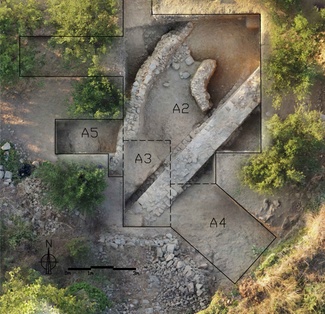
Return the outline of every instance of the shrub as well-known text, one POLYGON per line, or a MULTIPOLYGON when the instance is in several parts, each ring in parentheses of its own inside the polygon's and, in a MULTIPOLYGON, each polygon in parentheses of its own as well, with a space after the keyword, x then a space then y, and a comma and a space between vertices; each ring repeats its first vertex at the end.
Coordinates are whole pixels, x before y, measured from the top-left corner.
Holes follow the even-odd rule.
POLYGON ((0 43, 1 47, 0 62, 0 85, 4 88, 8 88, 16 84, 19 78, 19 62, 25 66, 21 70, 23 75, 25 70, 28 71, 35 66, 35 49, 31 46, 25 47, 24 54, 20 56, 21 59, 19 60, 19 36, 28 35, 33 35, 33 32, 42 24, 42 14, 39 8, 36 0, 28 0, 20 1, 16 0, 8 1, 9 0, 0 2, 0 43))
POLYGON ((283 95, 293 92, 299 102, 303 101, 308 93, 318 73, 317 72, 315 57, 319 49, 319 44, 316 35, 316 31, 308 22, 306 18, 298 14, 293 21, 279 26, 274 26, 274 30, 272 34, 271 42, 273 51, 266 65, 266 77, 272 82, 268 92, 273 96, 273 104, 277 109, 281 106, 283 95))
POLYGON ((88 243, 85 239, 81 238, 74 238, 76 239, 72 239, 67 243, 67 247, 69 251, 69 254, 72 258, 77 259, 86 258, 90 251, 90 248, 88 243))
POLYGON ((309 111, 299 107, 295 113, 290 115, 282 122, 278 115, 274 115, 268 123, 272 144, 262 153, 249 159, 248 163, 242 168, 242 177, 243 183, 255 191, 263 193, 272 192, 288 183, 297 184, 302 184, 312 175, 321 170, 321 164, 319 158, 320 153, 325 149, 324 142, 325 132, 325 128, 320 118, 320 113, 316 111, 309 111))
POLYGON ((78 118, 88 118, 103 119, 110 118, 112 119, 120 117, 123 106, 123 96, 120 90, 115 85, 111 83, 107 77, 96 76, 92 77, 88 77, 76 82, 73 86, 74 90, 72 96, 74 101, 70 104, 69 111, 72 116, 78 118))
POLYGON ((51 284, 46 283, 42 277, 36 272, 30 269, 27 274, 22 272, 21 268, 16 268, 7 273, 7 280, 3 285, 2 294, 0 297, 0 313, 21 314, 21 313, 36 314, 44 313, 57 314, 61 313, 72 314, 76 313, 83 314, 97 314, 96 305, 93 301, 91 301, 86 297, 82 299, 70 294, 67 289, 59 289, 51 284))
POLYGON ((58 209, 66 209, 71 210, 78 209, 85 213, 93 213, 95 209, 104 199, 103 193, 107 185, 105 177, 106 172, 105 170, 94 165, 86 165, 82 166, 75 163, 66 163, 60 161, 54 164, 49 162, 43 163, 41 167, 35 171, 35 175, 41 178, 43 182, 47 184, 48 188, 47 195, 48 200, 52 202, 58 209))
POLYGON ((48 0, 48 6, 47 10, 49 17, 48 23, 56 28, 56 35, 62 37, 53 37, 52 42, 62 46, 64 55, 68 58, 73 58, 81 60, 83 62, 90 60, 93 55, 106 52, 106 47, 111 41, 110 36, 115 36, 121 33, 117 24, 118 20, 117 14, 118 12, 118 4, 117 0, 86 0, 82 1, 76 0, 63 1, 59 0, 48 0))
POLYGON ((98 311, 104 311, 107 307, 111 307, 111 303, 105 294, 99 289, 85 282, 80 282, 69 286, 66 292, 69 294, 77 296, 82 297, 83 294, 86 295, 89 300, 95 304, 95 310, 99 313, 98 311))

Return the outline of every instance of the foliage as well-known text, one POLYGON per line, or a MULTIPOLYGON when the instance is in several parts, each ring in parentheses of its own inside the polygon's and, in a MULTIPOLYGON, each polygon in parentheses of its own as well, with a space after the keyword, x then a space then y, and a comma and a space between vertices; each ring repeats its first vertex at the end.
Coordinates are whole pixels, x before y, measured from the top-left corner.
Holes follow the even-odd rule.
POLYGON ((103 193, 106 187, 105 170, 96 166, 91 164, 82 166, 76 163, 67 163, 60 161, 54 164, 49 162, 43 163, 41 167, 35 171, 35 175, 41 178, 43 182, 48 185, 47 197, 54 205, 60 209, 65 209, 72 210, 77 209, 89 214, 94 213, 95 208, 105 199, 103 193))
POLYGON ((43 313, 56 314, 73 314, 77 313, 82 314, 97 314, 97 304, 86 296, 83 298, 79 298, 69 293, 67 289, 59 289, 52 285, 45 282, 43 278, 31 269, 27 274, 24 274, 20 268, 16 268, 7 273, 7 279, 2 288, 2 294, 0 297, 0 313, 21 314, 39 314, 43 313))
POLYGON ((110 118, 112 119, 120 117, 123 106, 123 96, 121 92, 114 84, 110 82, 109 78, 101 76, 95 76, 82 79, 73 84, 74 90, 72 96, 74 101, 70 104, 69 111, 73 117, 84 118, 88 118, 103 119, 110 118))
MULTIPOLYGON (((42 15, 36 0, 26 0, 22 1, 16 0, 6 1, 0 2, 0 43, 1 47, 0 62, 0 86, 7 88, 15 84, 19 78, 19 62, 24 65, 23 70, 29 70, 35 66, 35 50, 33 46, 25 47, 24 52, 20 57, 20 62, 19 59, 19 36, 30 35, 42 24, 42 15)), ((23 41, 21 45, 25 45, 23 41)), ((22 76, 25 73, 22 71, 22 76)))
POLYGON ((316 34, 316 29, 308 23, 306 18, 299 14, 291 22, 280 25, 274 25, 271 40, 273 51, 266 65, 267 77, 272 83, 269 92, 274 98, 274 106, 278 109, 281 105, 283 94, 287 94, 292 91, 299 102, 303 101, 307 94, 317 74, 315 57, 319 49, 319 45, 316 34))
POLYGON ((48 23, 53 25, 56 29, 56 36, 62 37, 54 37, 51 41, 62 46, 64 50, 64 55, 69 58, 75 58, 84 62, 92 56, 97 54, 106 52, 106 45, 112 41, 108 36, 115 36, 119 34, 118 21, 117 13, 118 13, 118 0, 83 0, 85 1, 73 0, 64 1, 58 0, 48 0, 48 6, 47 11, 49 15, 49 19, 48 23))
POLYGON ((83 296, 81 295, 86 295, 88 299, 96 304, 95 308, 98 314, 98 311, 104 311, 107 307, 111 307, 111 303, 105 294, 99 289, 85 282, 80 282, 72 285, 68 287, 67 292, 68 294, 75 295, 81 297, 83 296))
POLYGON ((239 284, 240 298, 230 295, 218 290, 208 308, 197 314, 241 313, 245 314, 252 313, 268 313, 272 314, 281 313, 296 313, 300 314, 311 313, 324 313, 325 305, 325 276, 321 262, 325 256, 324 248, 325 234, 325 206, 324 204, 317 215, 307 215, 306 220, 306 227, 303 233, 300 233, 298 237, 294 234, 294 239, 290 238, 281 245, 280 249, 276 247, 265 260, 262 272, 260 268, 253 274, 254 276, 244 278, 239 284), (292 249, 286 250, 288 244, 292 249))
POLYGON ((242 168, 242 179, 243 183, 255 191, 263 193, 272 192, 288 183, 297 184, 302 184, 311 176, 321 169, 321 164, 319 160, 319 155, 325 148, 324 144, 325 128, 320 118, 320 113, 316 111, 309 111, 299 107, 294 114, 289 115, 284 121, 281 121, 278 115, 274 115, 268 122, 268 126, 272 143, 264 152, 249 159, 248 163, 242 168))
POLYGON ((89 253, 90 252, 90 248, 87 241, 83 238, 73 238, 75 239, 71 239, 67 244, 67 247, 69 251, 69 254, 72 258, 77 259, 85 258, 89 253))
POLYGON ((31 226, 20 217, 19 216, 15 216, 11 218, 11 219, 13 223, 12 226, 4 226, 5 236, 6 237, 5 242, 7 242, 9 246, 9 248, 14 249, 18 246, 27 241, 28 242, 34 241, 36 237, 33 233, 31 226))
POLYGON ((267 6, 269 10, 281 11, 287 13, 285 14, 290 14, 297 11, 301 8, 301 0, 262 0, 262 3, 266 5, 267 6))
MULTIPOLYGON (((13 143, 9 142, 11 148, 9 151, 5 151, 1 149, 0 150, 0 165, 4 166, 4 169, 13 173, 13 179, 17 179, 18 177, 18 171, 21 166, 20 159, 20 157, 13 143)), ((0 146, 3 146, 6 142, 7 141, 1 141, 0 146)))

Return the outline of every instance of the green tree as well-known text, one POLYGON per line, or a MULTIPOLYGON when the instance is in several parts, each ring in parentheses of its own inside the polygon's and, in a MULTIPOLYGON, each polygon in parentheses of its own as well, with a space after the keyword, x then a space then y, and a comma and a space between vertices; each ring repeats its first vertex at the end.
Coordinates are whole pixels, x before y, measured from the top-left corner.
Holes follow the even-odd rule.
POLYGON ((316 29, 309 24, 306 18, 298 14, 291 23, 275 26, 275 29, 272 33, 272 40, 271 40, 273 51, 267 63, 266 68, 267 77, 272 83, 269 92, 273 97, 273 103, 276 108, 281 106, 283 95, 293 92, 299 102, 303 101, 307 94, 317 74, 315 57, 319 49, 319 45, 316 34, 316 29))
POLYGON ((82 166, 75 163, 66 163, 60 161, 55 164, 48 162, 43 163, 41 167, 35 172, 35 175, 41 178, 43 182, 47 184, 48 188, 47 195, 48 200, 54 204, 58 208, 72 210, 77 209, 85 213, 93 213, 97 206, 103 202, 104 198, 103 193, 107 185, 106 182, 106 170, 93 165, 86 165, 82 166))
POLYGON ((105 53, 107 45, 112 41, 108 36, 115 36, 121 34, 118 24, 118 13, 119 11, 118 0, 68 0, 64 1, 60 0, 48 0, 48 6, 47 10, 49 17, 49 23, 53 25, 56 29, 56 36, 65 36, 63 37, 54 37, 52 41, 62 46, 64 50, 64 55, 69 58, 75 58, 85 62, 98 53, 105 53))
POLYGON ((43 313, 56 314, 73 314, 77 313, 82 314, 98 314, 98 306, 95 298, 90 299, 87 293, 80 297, 69 292, 69 289, 64 288, 60 289, 51 284, 46 282, 36 271, 32 270, 25 271, 25 274, 20 268, 16 268, 7 273, 7 279, 2 288, 2 293, 0 297, 0 313, 21 314, 39 314, 43 313))
POLYGON ((268 127, 271 139, 271 146, 262 153, 249 159, 248 163, 242 168, 242 179, 244 184, 261 193, 270 192, 282 187, 287 183, 298 184, 304 184, 307 179, 317 172, 322 170, 319 155, 325 150, 325 127, 320 118, 320 113, 316 111, 309 111, 299 107, 294 114, 292 114, 282 121, 278 115, 274 115, 268 123, 268 127))
POLYGON ((19 63, 24 66, 21 69, 21 75, 35 66, 35 49, 32 45, 26 46, 26 41, 21 41, 21 45, 24 45, 24 53, 20 55, 20 62, 19 59, 19 36, 33 35, 33 33, 42 23, 42 13, 36 0, 6 0, 0 2, 0 44, 1 48, 0 59, 0 84, 3 88, 7 88, 16 84, 19 78, 19 63))
POLYGON ((123 96, 120 90, 106 77, 95 76, 93 77, 84 78, 74 83, 73 86, 74 90, 72 94, 73 100, 69 107, 69 112, 73 117, 82 118, 93 118, 100 119, 111 118, 111 119, 120 117, 123 106, 123 96))

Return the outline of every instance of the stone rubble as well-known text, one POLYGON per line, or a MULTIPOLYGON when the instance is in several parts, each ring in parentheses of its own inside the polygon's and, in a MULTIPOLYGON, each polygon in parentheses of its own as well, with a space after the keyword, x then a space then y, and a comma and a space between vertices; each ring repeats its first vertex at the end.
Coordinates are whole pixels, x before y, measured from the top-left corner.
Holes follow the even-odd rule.
POLYGON ((186 309, 194 311, 199 311, 207 307, 210 301, 210 296, 208 290, 204 287, 209 273, 207 264, 198 265, 189 257, 183 256, 178 239, 169 233, 164 236, 158 236, 148 239, 141 237, 134 237, 120 234, 120 235, 106 233, 101 235, 98 241, 100 245, 106 245, 107 249, 112 248, 119 250, 132 246, 138 246, 147 248, 152 253, 151 262, 139 269, 139 273, 148 275, 149 289, 159 288, 159 294, 155 297, 155 301, 152 305, 148 300, 137 300, 119 305, 119 309, 123 309, 122 313, 140 313, 136 311, 137 307, 141 306, 146 308, 144 313, 158 313, 165 314, 186 309))

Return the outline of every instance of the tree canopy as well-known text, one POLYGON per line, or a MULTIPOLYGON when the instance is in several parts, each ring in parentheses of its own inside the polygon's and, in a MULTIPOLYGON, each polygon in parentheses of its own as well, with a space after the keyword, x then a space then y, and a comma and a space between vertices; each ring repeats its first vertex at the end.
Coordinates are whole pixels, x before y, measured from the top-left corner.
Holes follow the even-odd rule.
POLYGON ((320 118, 320 113, 316 111, 309 111, 299 107, 294 114, 290 114, 287 118, 282 121, 278 115, 274 115, 268 122, 268 126, 271 139, 271 146, 267 148, 264 152, 249 159, 248 163, 242 168, 242 175, 243 183, 253 189, 261 193, 270 192, 282 187, 287 183, 296 184, 304 184, 306 179, 321 170, 321 164, 318 156, 325 150, 325 127, 320 118))
MULTIPOLYGON (((42 24, 42 13, 36 0, 26 0, 22 1, 16 0, 7 1, 0 1, 0 44, 1 48, 0 61, 0 85, 3 87, 7 87, 16 83, 19 78, 19 63, 24 65, 24 69, 27 71, 35 66, 35 47, 31 46, 25 48, 25 53, 19 57, 19 36, 33 35, 34 31, 42 24)), ((20 44, 24 44, 23 40, 20 44)))
POLYGON ((44 183, 48 185, 47 198, 59 209, 73 210, 78 209, 85 213, 93 213, 97 206, 103 202, 104 198, 103 193, 107 185, 105 180, 106 174, 106 170, 95 165, 80 165, 76 163, 68 163, 60 161, 56 163, 45 162, 35 173, 35 175, 41 178, 44 183))
POLYGON ((104 296, 100 295, 102 299, 90 297, 88 291, 98 295, 98 289, 94 287, 88 287, 88 290, 80 298, 75 294, 76 288, 67 289, 63 288, 59 289, 52 284, 48 283, 34 270, 23 271, 18 267, 7 273, 7 279, 2 288, 2 293, 0 296, 0 313, 16 314, 39 314, 43 313, 54 314, 97 314, 99 308, 96 301, 101 300, 101 310, 103 307, 103 300, 104 296))

